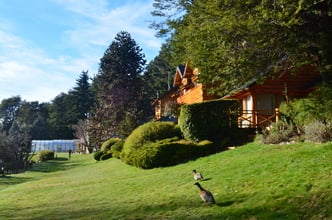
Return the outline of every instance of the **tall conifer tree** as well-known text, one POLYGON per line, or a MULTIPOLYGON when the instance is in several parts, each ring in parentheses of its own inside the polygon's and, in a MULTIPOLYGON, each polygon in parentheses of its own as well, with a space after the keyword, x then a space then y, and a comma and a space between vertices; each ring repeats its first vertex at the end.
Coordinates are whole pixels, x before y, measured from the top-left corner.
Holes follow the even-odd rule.
POLYGON ((125 137, 137 126, 141 118, 142 112, 140 106, 142 99, 142 82, 141 75, 143 72, 146 62, 142 50, 128 32, 123 31, 117 34, 114 40, 107 49, 101 59, 99 71, 93 82, 94 90, 96 94, 96 107, 90 122, 90 141, 95 142, 97 148, 100 143, 108 138, 115 136, 125 137))

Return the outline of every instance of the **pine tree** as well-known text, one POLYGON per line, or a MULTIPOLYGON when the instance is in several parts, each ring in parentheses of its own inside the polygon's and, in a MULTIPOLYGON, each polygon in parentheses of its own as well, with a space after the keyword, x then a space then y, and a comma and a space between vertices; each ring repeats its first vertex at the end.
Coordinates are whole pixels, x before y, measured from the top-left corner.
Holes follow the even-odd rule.
POLYGON ((101 60, 98 74, 93 81, 93 85, 96 96, 96 106, 90 121, 90 140, 97 146, 103 141, 113 136, 126 137, 138 124, 142 116, 142 111, 140 107, 143 97, 142 89, 143 87, 141 76, 145 66, 144 54, 142 54, 142 50, 128 32, 123 31, 117 34, 114 41, 110 45, 105 52, 101 60))

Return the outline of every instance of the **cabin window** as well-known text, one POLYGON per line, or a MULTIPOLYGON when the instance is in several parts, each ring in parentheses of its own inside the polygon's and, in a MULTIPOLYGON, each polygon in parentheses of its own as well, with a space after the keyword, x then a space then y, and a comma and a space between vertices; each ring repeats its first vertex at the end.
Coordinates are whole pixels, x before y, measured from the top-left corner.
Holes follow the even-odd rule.
POLYGON ((257 94, 256 99, 256 110, 257 110, 265 114, 273 114, 275 110, 276 106, 275 105, 275 96, 272 94, 257 94))

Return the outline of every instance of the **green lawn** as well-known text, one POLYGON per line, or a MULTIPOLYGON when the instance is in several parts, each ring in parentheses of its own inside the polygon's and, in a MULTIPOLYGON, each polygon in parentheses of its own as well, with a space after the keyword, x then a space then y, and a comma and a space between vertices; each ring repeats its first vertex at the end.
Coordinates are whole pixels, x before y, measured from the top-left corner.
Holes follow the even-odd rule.
POLYGON ((22 174, 0 177, 0 219, 113 219, 332 219, 332 143, 324 144, 260 145, 254 143, 172 167, 144 170, 126 165, 117 159, 110 159, 106 161, 95 162, 92 155, 80 155, 74 154, 70 160, 66 159, 68 154, 59 155, 56 160, 38 164, 31 170, 22 174), (205 205, 199 197, 191 171, 194 169, 202 172, 207 180, 200 182, 203 187, 210 190, 214 195, 217 205, 205 205))

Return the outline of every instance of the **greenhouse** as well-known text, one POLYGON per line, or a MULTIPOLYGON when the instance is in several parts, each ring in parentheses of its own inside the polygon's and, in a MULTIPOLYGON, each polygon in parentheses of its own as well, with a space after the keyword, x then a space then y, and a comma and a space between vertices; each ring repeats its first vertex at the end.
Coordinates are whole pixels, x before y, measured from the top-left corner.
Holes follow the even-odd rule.
POLYGON ((32 151, 35 152, 41 151, 44 150, 51 150, 55 152, 67 152, 71 149, 74 153, 78 147, 79 143, 79 140, 73 139, 75 140, 32 140, 32 151))

